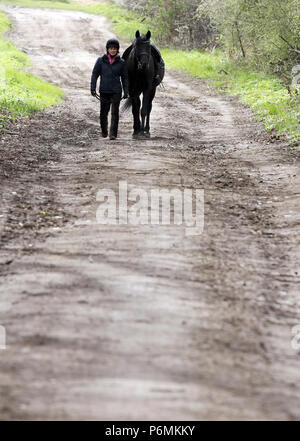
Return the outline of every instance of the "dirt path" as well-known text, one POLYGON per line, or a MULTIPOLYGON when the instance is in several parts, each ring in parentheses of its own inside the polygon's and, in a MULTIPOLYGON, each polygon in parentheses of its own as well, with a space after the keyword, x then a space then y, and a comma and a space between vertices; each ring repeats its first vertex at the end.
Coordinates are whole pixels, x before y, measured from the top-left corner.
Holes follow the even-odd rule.
POLYGON ((121 116, 120 139, 112 142, 99 137, 98 105, 89 95, 90 73, 98 53, 103 51, 106 39, 112 35, 104 18, 73 12, 6 8, 15 27, 10 36, 33 60, 32 72, 64 89, 67 97, 62 105, 11 127, 0 139, 1 169, 1 278, 0 323, 7 331, 7 349, 0 351, 0 417, 5 419, 296 419, 300 417, 300 353, 291 348, 291 327, 300 324, 299 212, 300 178, 298 157, 284 145, 264 135, 248 110, 232 99, 218 95, 201 82, 170 71, 165 81, 165 89, 158 92, 153 111, 151 139, 143 142, 131 140, 131 114, 121 116), (117 189, 119 180, 126 180, 129 186, 148 190, 154 187, 205 188, 205 226, 203 235, 186 237, 184 226, 104 226, 96 223, 96 192, 103 187, 117 189))

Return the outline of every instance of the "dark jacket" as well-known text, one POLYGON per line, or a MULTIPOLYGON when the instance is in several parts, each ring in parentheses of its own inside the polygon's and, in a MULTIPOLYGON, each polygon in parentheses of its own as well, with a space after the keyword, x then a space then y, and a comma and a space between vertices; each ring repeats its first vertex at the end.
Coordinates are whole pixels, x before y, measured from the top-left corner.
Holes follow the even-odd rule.
POLYGON ((98 58, 93 69, 91 80, 91 91, 96 91, 96 86, 97 80, 99 76, 101 77, 100 84, 100 92, 107 93, 122 93, 122 87, 123 86, 124 93, 128 95, 128 75, 126 66, 125 62, 122 58, 118 57, 114 63, 110 65, 107 55, 102 55, 104 56, 98 58), (121 87, 121 80, 123 82, 121 87))

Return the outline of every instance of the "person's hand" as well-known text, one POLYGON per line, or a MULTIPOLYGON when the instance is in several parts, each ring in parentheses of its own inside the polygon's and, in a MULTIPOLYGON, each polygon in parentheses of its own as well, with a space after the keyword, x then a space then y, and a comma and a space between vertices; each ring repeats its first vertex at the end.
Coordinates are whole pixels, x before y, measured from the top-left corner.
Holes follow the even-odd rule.
POLYGON ((94 98, 96 95, 96 90, 91 90, 91 94, 94 98))
POLYGON ((124 94, 122 98, 123 99, 127 99, 129 97, 127 92, 124 92, 124 94))

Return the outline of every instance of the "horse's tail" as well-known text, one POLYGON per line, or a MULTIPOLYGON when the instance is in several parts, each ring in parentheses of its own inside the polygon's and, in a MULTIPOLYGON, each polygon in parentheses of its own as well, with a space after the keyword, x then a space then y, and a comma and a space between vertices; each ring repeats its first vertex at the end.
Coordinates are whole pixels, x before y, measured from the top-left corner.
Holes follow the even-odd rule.
POLYGON ((131 108, 132 104, 132 99, 130 96, 129 99, 128 97, 122 106, 121 111, 124 112, 128 111, 131 108))

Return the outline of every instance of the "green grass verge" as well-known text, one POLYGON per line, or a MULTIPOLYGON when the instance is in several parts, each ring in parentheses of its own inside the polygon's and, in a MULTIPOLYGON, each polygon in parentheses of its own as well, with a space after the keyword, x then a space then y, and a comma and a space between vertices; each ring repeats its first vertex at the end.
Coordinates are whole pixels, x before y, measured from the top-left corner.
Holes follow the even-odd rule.
MULTIPOLYGON (((163 48, 162 54, 167 66, 174 69, 185 72, 193 76, 210 80, 211 84, 222 92, 230 95, 239 96, 240 100, 254 110, 256 116, 268 131, 275 130, 280 134, 285 134, 293 142, 300 142, 300 108, 299 101, 290 96, 286 88, 282 85, 277 77, 258 72, 254 72, 244 67, 238 66, 228 60, 224 54, 220 52, 186 51, 163 48)), ((117 35, 130 40, 134 35, 137 28, 143 33, 150 27, 155 41, 155 27, 135 14, 111 3, 104 3, 86 6, 66 0, 59 2, 55 1, 27 0, 0 0, 3 3, 31 7, 43 7, 79 11, 106 16, 113 24, 113 28, 117 35)))
POLYGON ((31 114, 37 110, 42 110, 59 102, 63 96, 63 92, 58 88, 39 79, 23 70, 23 68, 30 65, 30 60, 25 54, 21 52, 10 42, 5 39, 3 35, 11 26, 5 13, 0 10, 0 129, 5 126, 8 120, 21 116, 26 116, 31 114))

